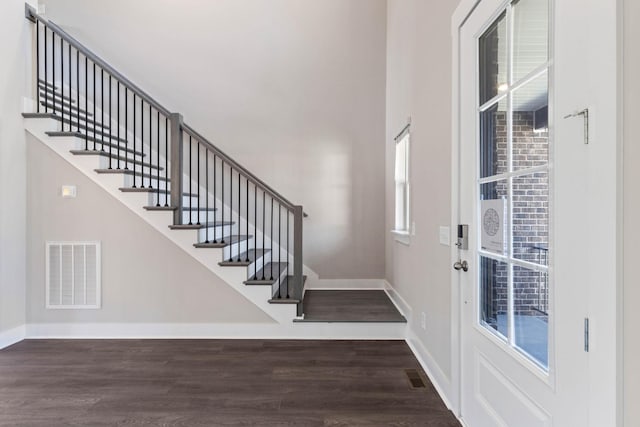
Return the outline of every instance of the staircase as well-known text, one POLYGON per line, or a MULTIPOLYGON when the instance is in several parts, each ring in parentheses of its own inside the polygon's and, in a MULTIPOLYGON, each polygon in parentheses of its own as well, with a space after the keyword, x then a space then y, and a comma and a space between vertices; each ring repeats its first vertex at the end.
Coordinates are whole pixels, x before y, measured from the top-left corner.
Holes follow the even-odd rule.
POLYGON ((164 228, 174 241, 189 242, 188 250, 208 254, 194 255, 225 280, 244 287, 260 287, 268 289, 267 304, 288 305, 294 309, 283 309, 267 312, 279 320, 303 317, 303 296, 306 277, 303 273, 302 242, 303 208, 289 201, 186 124, 180 114, 171 112, 55 24, 43 18, 27 5, 25 16, 35 24, 35 104, 31 113, 24 113, 26 129, 84 171, 92 179, 134 209, 144 208, 139 214, 152 223, 164 222, 164 228), (216 266, 211 266, 211 252, 216 252, 219 260, 216 266), (176 234, 188 234, 187 240, 176 234), (241 272, 226 273, 222 270, 233 270, 241 272))

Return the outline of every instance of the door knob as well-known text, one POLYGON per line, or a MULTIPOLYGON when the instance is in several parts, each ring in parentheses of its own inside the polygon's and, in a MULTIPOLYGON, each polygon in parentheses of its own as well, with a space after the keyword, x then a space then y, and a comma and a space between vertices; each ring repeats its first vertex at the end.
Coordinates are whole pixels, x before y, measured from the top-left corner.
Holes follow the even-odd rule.
POLYGON ((468 263, 466 260, 462 260, 454 263, 453 268, 456 270, 463 270, 464 272, 468 271, 468 263))

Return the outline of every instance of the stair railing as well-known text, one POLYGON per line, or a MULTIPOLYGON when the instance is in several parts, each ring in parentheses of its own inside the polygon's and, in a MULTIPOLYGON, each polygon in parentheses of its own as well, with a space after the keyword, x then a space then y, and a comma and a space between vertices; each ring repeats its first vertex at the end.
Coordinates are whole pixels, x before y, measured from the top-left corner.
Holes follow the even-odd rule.
POLYGON ((83 138, 84 151, 98 152, 107 159, 103 173, 123 173, 129 176, 131 187, 154 194, 156 208, 174 209, 173 224, 190 224, 202 230, 202 243, 222 244, 235 243, 238 249, 228 260, 240 263, 255 263, 252 280, 273 282, 275 299, 297 299, 297 315, 302 316, 304 287, 303 264, 303 207, 292 203, 183 122, 182 115, 170 111, 98 56, 54 23, 38 15, 30 5, 25 4, 25 17, 35 24, 35 73, 36 111, 61 122, 61 134, 83 138), (232 225, 238 226, 232 234, 232 225))

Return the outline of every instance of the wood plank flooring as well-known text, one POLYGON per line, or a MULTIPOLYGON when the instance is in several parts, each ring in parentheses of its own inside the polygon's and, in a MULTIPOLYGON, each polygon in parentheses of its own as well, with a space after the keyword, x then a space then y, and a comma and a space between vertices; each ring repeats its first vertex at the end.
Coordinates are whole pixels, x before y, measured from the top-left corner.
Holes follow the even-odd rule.
POLYGON ((411 388, 404 369, 416 369, 424 375, 406 343, 402 341, 164 340, 26 340, 0 351, 0 426, 266 426, 423 426, 446 427, 459 425, 428 381, 425 388, 411 388))
POLYGON ((397 309, 384 290, 306 290, 304 298, 304 319, 295 321, 314 322, 406 322, 405 318, 397 309))

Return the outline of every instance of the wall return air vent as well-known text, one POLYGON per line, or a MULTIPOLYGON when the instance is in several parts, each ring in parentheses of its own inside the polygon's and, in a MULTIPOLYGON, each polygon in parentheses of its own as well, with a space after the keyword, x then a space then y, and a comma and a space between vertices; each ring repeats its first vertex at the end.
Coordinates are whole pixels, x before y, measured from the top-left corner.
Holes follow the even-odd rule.
POLYGON ((46 309, 98 309, 101 305, 101 274, 100 267, 101 251, 100 242, 95 241, 87 242, 63 242, 47 241, 46 246, 46 309))

